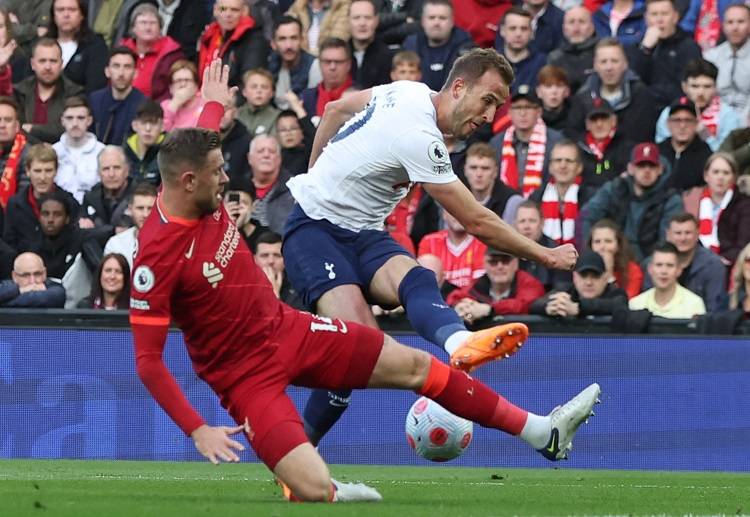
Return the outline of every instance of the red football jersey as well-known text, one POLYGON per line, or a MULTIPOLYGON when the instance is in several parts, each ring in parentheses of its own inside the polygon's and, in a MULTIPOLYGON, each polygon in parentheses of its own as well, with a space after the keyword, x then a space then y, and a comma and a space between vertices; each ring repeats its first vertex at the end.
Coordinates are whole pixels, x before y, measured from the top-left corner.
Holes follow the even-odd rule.
POLYGON ((445 281, 459 287, 466 287, 472 284, 474 280, 484 275, 484 256, 486 249, 486 245, 469 234, 458 246, 449 242, 447 229, 424 235, 419 244, 418 256, 426 254, 433 254, 441 259, 445 275, 445 281))
MULTIPOLYGON (((196 373, 216 391, 220 393, 248 372, 268 351, 259 346, 276 333, 281 323, 285 307, 276 297, 266 276, 258 266, 240 233, 222 206, 216 211, 197 220, 178 219, 165 214, 160 197, 138 236, 138 249, 134 262, 131 296, 130 320, 132 325, 168 326, 172 319, 181 330, 196 373)), ((136 357, 142 351, 136 338, 136 357)))

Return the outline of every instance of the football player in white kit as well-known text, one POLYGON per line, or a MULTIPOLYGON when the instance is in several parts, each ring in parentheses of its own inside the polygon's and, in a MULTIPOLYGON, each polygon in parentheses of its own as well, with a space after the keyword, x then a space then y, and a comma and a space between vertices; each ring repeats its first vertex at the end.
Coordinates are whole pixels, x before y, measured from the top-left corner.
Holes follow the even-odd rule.
MULTIPOLYGON (((414 329, 426 339, 443 347, 450 355, 450 364, 468 372, 488 361, 508 357, 520 347, 529 334, 525 324, 513 323, 471 333, 441 297, 433 272, 422 267, 383 230, 385 219, 416 182, 471 233, 489 246, 558 269, 572 270, 578 254, 570 243, 550 250, 521 235, 478 202, 453 172, 443 135, 464 139, 483 124, 493 121, 496 110, 506 101, 513 78, 512 68, 505 58, 492 49, 474 49, 457 59, 442 89, 435 93, 422 83, 402 81, 365 90, 328 104, 315 137, 308 173, 294 177, 287 183, 296 203, 284 230, 283 256, 289 279, 311 309, 321 315, 378 327, 367 302, 394 307, 402 304, 414 329)), ((350 393, 321 391, 312 394, 304 413, 305 428, 312 442, 316 444, 347 408, 350 393)))

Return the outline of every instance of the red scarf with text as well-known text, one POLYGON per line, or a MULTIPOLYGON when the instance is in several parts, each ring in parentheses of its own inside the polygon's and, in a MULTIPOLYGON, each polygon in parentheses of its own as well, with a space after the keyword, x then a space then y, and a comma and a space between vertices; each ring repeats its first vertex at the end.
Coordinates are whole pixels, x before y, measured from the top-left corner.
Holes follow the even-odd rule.
POLYGON ((575 236, 575 221, 579 212, 578 201, 579 185, 574 183, 568 187, 563 199, 561 199, 554 179, 551 179, 544 189, 541 201, 541 210, 544 221, 543 233, 560 244, 573 243, 575 236))
POLYGON ((0 205, 4 210, 10 198, 16 193, 18 172, 17 170, 23 150, 27 142, 25 135, 19 131, 15 138, 0 178, 0 205))
POLYGON ((712 137, 717 135, 721 103, 719 96, 717 94, 710 102, 702 112, 700 118, 703 125, 712 137))
POLYGON ((347 89, 353 85, 352 79, 349 75, 345 82, 340 87, 329 90, 325 89, 322 82, 318 85, 317 90, 318 95, 316 107, 316 115, 321 116, 322 118, 326 104, 339 99, 347 89))
POLYGON ((704 52, 709 49, 714 47, 718 42, 721 30, 721 23, 718 11, 718 0, 702 0, 700 10, 696 21, 694 39, 704 52))
POLYGON ((529 141, 523 184, 519 186, 519 172, 513 140, 515 127, 511 125, 506 131, 504 136, 501 154, 501 180, 511 188, 521 191, 522 195, 526 198, 534 191, 542 186, 542 175, 545 157, 547 132, 546 126, 540 116, 532 131, 529 141))
POLYGON ((731 201, 733 196, 733 189, 728 189, 722 200, 715 218, 713 216, 713 209, 714 205, 709 191, 706 187, 703 192, 699 204, 699 238, 704 247, 716 253, 719 253, 720 247, 718 236, 718 222, 722 212, 731 201))
POLYGON ((595 140, 591 132, 587 131, 585 137, 587 146, 597 158, 597 162, 603 160, 606 150, 613 138, 616 130, 614 127, 609 134, 605 138, 601 140, 595 140))

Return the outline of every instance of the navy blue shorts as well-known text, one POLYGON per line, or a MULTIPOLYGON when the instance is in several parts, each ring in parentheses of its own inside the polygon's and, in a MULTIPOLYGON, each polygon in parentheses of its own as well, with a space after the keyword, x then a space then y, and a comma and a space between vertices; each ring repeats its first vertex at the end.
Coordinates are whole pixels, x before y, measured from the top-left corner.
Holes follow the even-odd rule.
POLYGON ((326 292, 340 285, 352 284, 361 286, 366 299, 370 302, 367 290, 373 277, 379 268, 395 255, 411 255, 385 231, 367 230, 356 232, 344 229, 326 220, 310 219, 296 203, 284 227, 283 252, 286 273, 292 285, 302 297, 306 306, 313 310, 318 299, 326 292))

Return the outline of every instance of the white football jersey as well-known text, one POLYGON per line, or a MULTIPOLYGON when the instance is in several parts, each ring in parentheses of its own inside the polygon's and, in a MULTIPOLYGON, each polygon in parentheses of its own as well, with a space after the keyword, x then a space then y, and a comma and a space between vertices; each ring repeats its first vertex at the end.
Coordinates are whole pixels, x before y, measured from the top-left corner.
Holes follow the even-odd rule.
POLYGON ((400 81, 372 88, 372 98, 366 107, 346 123, 330 141, 308 173, 295 176, 287 184, 294 198, 309 217, 316 220, 325 219, 343 228, 353 231, 382 229, 386 218, 401 199, 405 197, 412 183, 448 183, 458 180, 451 167, 448 151, 436 123, 436 112, 431 99, 432 91, 423 83, 400 81))

